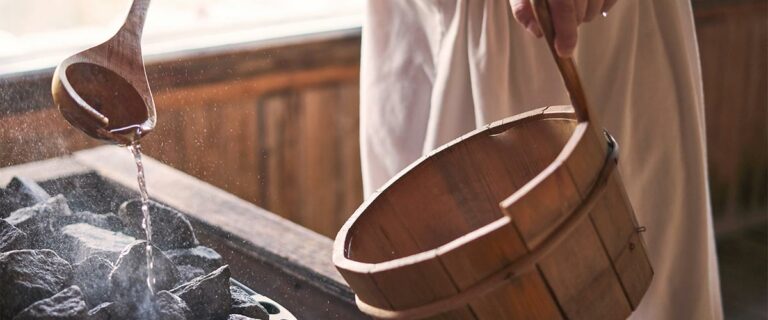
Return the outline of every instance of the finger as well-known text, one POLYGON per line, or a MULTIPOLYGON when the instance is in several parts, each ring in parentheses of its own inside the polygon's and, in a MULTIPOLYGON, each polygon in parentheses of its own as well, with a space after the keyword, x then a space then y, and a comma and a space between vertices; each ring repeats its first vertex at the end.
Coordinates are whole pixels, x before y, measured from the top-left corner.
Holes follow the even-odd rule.
POLYGON ((538 23, 534 16, 533 11, 531 4, 529 0, 511 0, 510 3, 513 15, 518 22, 529 32, 537 37, 542 37, 542 32, 538 23))
POLYGON ((615 5, 618 0, 605 0, 604 4, 603 5, 602 12, 607 12, 615 5))
POLYGON ((605 0, 590 0, 588 4, 588 7, 586 11, 584 22, 590 22, 596 17, 603 11, 605 0))
POLYGON ((577 39, 577 30, 578 24, 576 18, 576 9, 572 0, 549 0, 553 24, 554 24, 555 36, 555 47, 558 53, 562 57, 567 57, 571 56, 575 48, 577 39))
POLYGON ((585 22, 585 18, 590 0, 573 0, 574 2, 574 7, 576 8, 576 12, 577 24, 581 24, 581 23, 585 22))

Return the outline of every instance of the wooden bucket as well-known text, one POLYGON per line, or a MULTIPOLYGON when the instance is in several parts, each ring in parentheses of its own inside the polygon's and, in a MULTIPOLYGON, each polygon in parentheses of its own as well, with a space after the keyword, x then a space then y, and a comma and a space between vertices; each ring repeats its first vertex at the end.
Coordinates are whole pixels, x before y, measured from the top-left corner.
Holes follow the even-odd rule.
MULTIPOLYGON (((636 308, 650 283, 653 274, 636 219, 616 167, 617 145, 592 119, 572 60, 560 58, 553 52, 571 97, 573 107, 548 107, 511 117, 470 133, 423 157, 401 172, 362 205, 339 231, 334 245, 333 262, 356 294, 357 304, 362 311, 376 318, 409 319, 429 317, 451 319, 624 319, 636 308)), ((553 33, 544 1, 534 1, 535 10, 552 49, 553 33)))

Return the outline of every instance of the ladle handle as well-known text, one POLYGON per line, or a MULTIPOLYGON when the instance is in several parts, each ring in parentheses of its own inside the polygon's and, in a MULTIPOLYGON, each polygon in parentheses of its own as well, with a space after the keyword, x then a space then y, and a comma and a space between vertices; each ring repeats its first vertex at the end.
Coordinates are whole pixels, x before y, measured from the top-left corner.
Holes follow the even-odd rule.
POLYGON ((134 0, 129 11, 124 23, 120 31, 128 33, 135 37, 139 41, 140 41, 142 34, 147 12, 151 0, 134 0))
POLYGON ((559 56, 555 48, 555 31, 549 8, 548 0, 530 0, 533 8, 534 14, 542 30, 547 42, 564 82, 569 94, 578 122, 588 122, 591 118, 590 109, 574 62, 572 58, 564 58, 559 56))

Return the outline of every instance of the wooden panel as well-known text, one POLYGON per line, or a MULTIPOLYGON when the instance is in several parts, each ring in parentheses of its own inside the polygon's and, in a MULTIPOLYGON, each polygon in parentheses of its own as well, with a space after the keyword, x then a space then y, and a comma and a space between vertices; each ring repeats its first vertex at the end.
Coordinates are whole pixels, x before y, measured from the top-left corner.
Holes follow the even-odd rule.
POLYGON ((589 220, 582 220, 570 236, 539 263, 539 267, 544 274, 567 318, 572 319, 622 319, 630 316, 631 310, 620 284, 603 250, 596 232, 589 220))
MULTIPOLYGON (((396 269, 388 271, 379 271, 374 267, 372 275, 378 287, 388 298, 389 303, 397 310, 420 306, 439 299, 454 295, 458 290, 442 264, 438 260, 435 251, 424 253, 432 257, 428 260, 414 264, 400 266, 396 269)), ((434 319, 476 319, 467 306, 434 317, 434 319)))
MULTIPOLYGON (((331 237, 362 200, 362 185, 360 173, 358 128, 359 32, 329 38, 305 39, 288 43, 271 43, 267 46, 229 50, 225 48, 176 59, 150 61, 147 70, 158 111, 158 127, 142 141, 145 153, 252 202, 331 237)), ((39 73, 0 78, 0 138, 0 167, 63 155, 85 148, 101 144, 69 126, 55 108, 51 108, 50 89, 50 69, 39 73)))
MULTIPOLYGON (((611 267, 620 281, 632 309, 637 307, 651 280, 653 273, 645 252, 644 244, 640 240, 636 233, 637 224, 633 217, 633 211, 625 194, 622 183, 618 176, 618 172, 613 172, 609 178, 609 186, 590 212, 590 218, 599 236, 601 244, 608 253, 611 267), (620 269, 618 264, 620 259, 622 264, 620 269)), ((588 194, 604 162, 608 152, 605 138, 601 136, 593 139, 590 135, 596 134, 591 127, 581 125, 576 128, 576 136, 588 135, 575 142, 574 154, 591 154, 597 156, 591 157, 570 157, 565 164, 574 182, 577 186, 582 198, 588 194), (606 155, 601 157, 597 155, 606 155)))
POLYGON ((355 291, 357 298, 372 306, 381 308, 390 309, 392 308, 390 304, 374 280, 369 274, 370 268, 369 268, 359 272, 341 269, 339 271, 350 286, 356 288, 355 291))
POLYGON ((570 121, 556 120, 547 120, 523 125, 520 131, 516 132, 518 146, 515 150, 526 150, 509 156, 510 162, 519 161, 532 172, 550 172, 549 174, 538 176, 530 181, 538 181, 527 186, 529 191, 524 195, 526 201, 518 201, 519 197, 515 198, 511 197, 503 202, 505 209, 519 229, 522 236, 528 248, 534 248, 548 235, 550 231, 560 224, 580 201, 579 193, 574 184, 567 170, 554 170, 550 168, 544 169, 543 167, 553 162, 562 149, 568 136, 560 125, 569 128, 573 125, 570 121))
POLYGON ((394 207, 395 211, 417 243, 424 250, 433 249, 481 226, 481 224, 471 225, 472 221, 461 210, 460 204, 455 200, 453 189, 461 186, 448 185, 441 169, 431 163, 426 163, 411 169, 407 175, 398 180, 395 187, 391 187, 383 194, 394 207), (439 216, 439 220, 434 219, 439 216))
POLYGON ((355 244, 347 247, 347 256, 355 261, 370 263, 378 263, 419 253, 422 250, 405 227, 403 221, 396 214, 394 208, 385 196, 372 203, 367 209, 370 214, 366 214, 360 217, 357 224, 349 230, 350 238, 355 244))
POLYGON ((635 228, 637 225, 632 216, 633 209, 627 206, 628 200, 621 194, 622 186, 617 172, 613 172, 608 182, 612 187, 607 189, 603 196, 598 200, 590 214, 590 218, 593 223, 610 258, 614 269, 620 280, 625 293, 633 309, 637 307, 651 280, 653 272, 646 253, 644 244, 635 228))
MULTIPOLYGON (((369 205, 369 214, 359 217, 359 223, 348 229, 349 239, 344 245, 345 249, 342 254, 357 262, 370 263, 376 263, 416 254, 421 250, 404 226, 395 213, 393 208, 386 198, 382 197, 369 205)), ((358 288, 356 293, 362 301, 377 307, 391 309, 392 305, 371 275, 372 265, 364 267, 357 267, 355 271, 339 268, 340 272, 350 285, 358 288)), ((406 282, 400 285, 407 286, 406 282)))
POLYGON ((240 96, 214 101, 207 107, 161 109, 160 118, 173 119, 159 124, 157 134, 148 137, 144 143, 147 153, 243 198, 328 236, 333 236, 341 225, 362 200, 362 192, 359 167, 357 104, 350 101, 357 98, 350 91, 357 91, 357 85, 353 83, 342 85, 333 84, 278 91, 252 99, 240 96), (169 151, 164 139, 175 139, 180 135, 181 157, 169 151), (338 104, 344 96, 345 104, 338 104))
MULTIPOLYGON (((514 279, 502 287, 472 301, 469 305, 476 316, 483 319, 559 319, 561 315, 557 305, 553 300, 543 280, 537 272, 532 272, 514 279), (535 299, 520 299, 520 297, 539 297, 535 299)), ((472 284, 489 275, 491 271, 500 269, 528 251, 523 244, 519 234, 510 223, 488 238, 467 244, 467 248, 440 254, 440 258, 460 290, 464 290, 472 284)), ((501 133, 497 133, 494 137, 483 134, 470 138, 471 142, 462 145, 474 172, 479 176, 485 188, 489 203, 496 204, 506 198, 520 187, 515 183, 523 183, 530 171, 514 171, 511 175, 508 170, 517 162, 505 158, 500 151, 501 133)), ((493 209, 497 217, 501 214, 497 205, 493 209)))
MULTIPOLYGON (((442 180, 451 196, 451 200, 462 216, 463 224, 466 228, 463 233, 455 234, 455 238, 486 225, 504 216, 498 206, 499 200, 492 196, 492 192, 489 186, 488 172, 477 169, 484 165, 484 160, 476 161, 472 154, 477 149, 465 147, 466 143, 454 147, 448 148, 439 155, 440 161, 435 162, 435 166, 440 173, 442 180)), ((421 188, 431 188, 435 185, 427 183, 421 188)))
POLYGON ((302 207, 298 220, 313 230, 320 230, 325 234, 334 234, 338 229, 335 219, 330 218, 338 208, 337 203, 342 196, 341 189, 342 183, 338 180, 341 163, 338 158, 340 151, 336 145, 335 134, 336 127, 334 119, 338 116, 334 110, 328 107, 334 105, 338 99, 338 87, 330 88, 311 88, 302 92, 301 97, 302 113, 297 120, 296 127, 287 127, 287 130, 299 130, 299 143, 302 154, 300 165, 295 168, 301 178, 301 187, 298 191, 303 195, 301 203, 302 207), (314 196, 305 196, 310 194, 314 196))
POLYGON ((638 233, 633 233, 622 249, 616 257, 612 257, 615 270, 618 274, 625 293, 633 309, 638 307, 643 296, 649 287, 648 283, 652 280, 653 275, 653 271, 649 263, 644 243, 638 233))
MULTIPOLYGON (((521 188, 516 194, 502 202, 502 206, 512 219, 529 249, 537 248, 573 211, 590 188, 605 158, 605 152, 600 152, 602 139, 597 139, 593 130, 583 124, 575 128, 575 135, 566 144, 564 140, 574 132, 573 122, 549 120, 527 124, 519 140, 528 142, 523 164, 531 168, 542 163, 553 163, 557 166, 549 166, 529 184, 521 188), (568 153, 562 154, 570 156, 555 158, 563 148, 563 144, 568 153), (574 175, 571 168, 578 172, 574 175)), ((568 237, 538 263, 538 267, 566 317, 571 319, 622 318, 630 314, 631 306, 623 290, 617 274, 590 219, 581 221, 568 237)))
MULTIPOLYGON (((466 290, 472 285, 489 276, 493 271, 498 270, 513 262, 528 251, 525 247, 517 231, 512 224, 507 222, 503 227, 487 236, 466 244, 459 249, 448 247, 437 254, 456 285, 460 291, 466 290)), ((470 302, 470 308, 479 319, 559 319, 561 316, 557 305, 551 296, 539 273, 534 271, 514 278, 501 287, 475 299, 470 302)))
POLYGON ((353 82, 341 84, 337 105, 340 109, 335 118, 336 122, 335 139, 339 153, 338 164, 340 176, 341 188, 338 192, 342 195, 339 205, 334 215, 336 226, 341 226, 358 207, 362 203, 363 195, 361 176, 361 168, 359 138, 359 86, 353 82))
POLYGON ((697 35, 699 43, 706 111, 707 139, 711 195, 716 228, 716 232, 728 232, 760 221, 765 222, 767 218, 764 213, 768 205, 768 147, 768 128, 765 124, 768 117, 768 69, 768 2, 761 0, 699 0, 693 2, 697 35))

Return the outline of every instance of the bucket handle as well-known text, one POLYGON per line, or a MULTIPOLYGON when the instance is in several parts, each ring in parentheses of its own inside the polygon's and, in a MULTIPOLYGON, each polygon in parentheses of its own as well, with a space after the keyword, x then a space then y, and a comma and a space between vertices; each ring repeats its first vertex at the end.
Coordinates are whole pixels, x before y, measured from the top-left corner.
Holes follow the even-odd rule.
POLYGON ((543 32, 546 41, 559 70, 569 95, 578 122, 588 122, 591 120, 595 123, 591 116, 590 109, 575 63, 571 57, 564 58, 559 56, 555 48, 555 36, 554 25, 551 18, 551 13, 549 7, 548 0, 530 0, 533 8, 534 14, 543 32))

